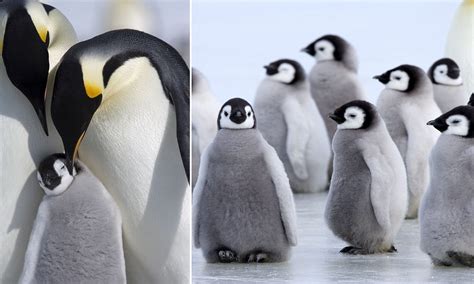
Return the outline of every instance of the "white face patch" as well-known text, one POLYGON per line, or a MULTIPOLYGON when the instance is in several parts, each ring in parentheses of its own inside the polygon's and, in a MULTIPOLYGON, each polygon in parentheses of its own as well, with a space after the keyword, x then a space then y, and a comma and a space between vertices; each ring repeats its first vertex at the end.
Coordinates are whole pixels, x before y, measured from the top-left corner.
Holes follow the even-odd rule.
POLYGON ((220 124, 221 128, 232 129, 252 129, 255 123, 254 114, 250 106, 245 106, 245 114, 241 114, 246 116, 246 117, 245 121, 239 124, 234 122, 230 119, 232 109, 230 105, 226 105, 222 110, 220 114, 220 124))
POLYGON ((270 79, 287 84, 293 81, 295 77, 296 69, 290 64, 286 63, 282 63, 278 68, 278 73, 269 76, 270 79))
POLYGON ((448 129, 443 133, 454 135, 465 136, 468 134, 469 130, 469 121, 465 116, 461 115, 452 115, 451 117, 450 115, 446 121, 447 125, 448 123, 448 129))
POLYGON ((316 53, 315 56, 317 61, 319 61, 334 60, 334 56, 335 46, 330 42, 326 40, 320 40, 322 41, 318 41, 315 45, 315 49, 316 53))
POLYGON ((433 72, 433 76, 434 80, 436 83, 444 85, 457 86, 462 84, 462 78, 460 75, 458 78, 454 79, 449 77, 448 74, 448 66, 444 64, 443 64, 436 66, 433 72))
POLYGON ((355 106, 353 106, 346 109, 344 115, 345 120, 342 124, 338 124, 337 127, 339 129, 357 129, 361 128, 365 120, 365 116, 366 116, 365 112, 360 108, 355 106))
POLYGON ((60 183, 55 188, 51 189, 47 187, 42 178, 39 172, 37 172, 37 178, 41 188, 43 189, 46 195, 53 196, 59 195, 66 191, 72 182, 76 174, 76 170, 74 168, 72 177, 68 171, 66 165, 60 160, 56 160, 53 165, 55 171, 57 176, 61 179, 60 183))
POLYGON ((410 77, 409 76, 406 72, 400 70, 396 70, 390 73, 390 81, 386 84, 386 88, 387 88, 399 91, 405 91, 408 89, 410 77))

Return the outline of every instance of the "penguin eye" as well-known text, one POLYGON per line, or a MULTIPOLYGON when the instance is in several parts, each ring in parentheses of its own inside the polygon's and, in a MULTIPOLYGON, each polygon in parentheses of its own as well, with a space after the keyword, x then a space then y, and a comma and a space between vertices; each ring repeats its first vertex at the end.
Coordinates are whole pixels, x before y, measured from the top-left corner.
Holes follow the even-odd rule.
POLYGON ((249 118, 251 116, 251 112, 248 112, 247 115, 249 118))
POLYGON ((228 116, 228 112, 226 111, 224 111, 224 115, 227 117, 228 116))
POLYGON ((60 169, 63 170, 65 169, 65 165, 62 165, 60 169))
POLYGON ((443 74, 444 74, 444 71, 441 70, 440 73, 443 74))
POLYGON ((453 124, 457 124, 461 121, 456 119, 452 121, 453 124))
POLYGON ((350 119, 351 118, 355 118, 357 116, 354 114, 349 114, 350 119))
POLYGON ((320 51, 324 51, 326 49, 323 47, 319 47, 318 50, 320 51))
POLYGON ((400 80, 402 78, 398 76, 395 77, 396 80, 400 80))

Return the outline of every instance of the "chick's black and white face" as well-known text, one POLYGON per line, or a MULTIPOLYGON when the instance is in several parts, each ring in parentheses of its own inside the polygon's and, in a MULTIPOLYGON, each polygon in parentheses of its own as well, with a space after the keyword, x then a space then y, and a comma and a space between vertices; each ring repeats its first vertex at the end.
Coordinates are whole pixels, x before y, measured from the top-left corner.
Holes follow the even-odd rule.
POLYGON ((346 109, 344 113, 344 122, 341 123, 337 125, 338 130, 339 129, 359 129, 363 126, 365 119, 366 115, 364 110, 359 107, 355 106, 351 106, 346 109))
POLYGON ((267 70, 267 76, 272 80, 283 83, 288 84, 292 82, 295 78, 296 74, 296 70, 294 66, 288 63, 283 63, 278 66, 278 67, 273 65, 273 64, 270 65, 265 67, 267 70))
POLYGON ((409 88, 409 85, 410 77, 405 71, 399 70, 395 70, 391 72, 390 71, 389 80, 386 84, 386 88, 404 92, 405 91, 409 88))
POLYGON ((321 40, 316 42, 314 47, 315 51, 315 57, 318 62, 321 61, 333 60, 335 59, 334 54, 336 48, 335 47, 330 41, 326 40, 321 40))
POLYGON ((59 195, 66 191, 72 182, 76 173, 74 168, 73 175, 70 175, 63 159, 59 159, 49 160, 47 159, 41 163, 37 173, 37 178, 41 188, 43 189, 46 195, 53 195, 51 196, 59 195))
POLYGON ((219 115, 218 128, 221 129, 223 128, 228 129, 248 129, 255 128, 256 124, 255 117, 252 107, 245 101, 241 99, 231 99, 223 106, 221 110, 219 115))
POLYGON ((449 66, 446 64, 440 64, 435 67, 433 71, 433 78, 435 82, 435 83, 443 85, 453 86, 457 86, 462 84, 462 77, 461 77, 459 72, 459 68, 455 67, 451 67, 451 70, 449 66))
POLYGON ((469 129, 470 123, 467 117, 463 115, 457 114, 455 115, 450 116, 446 119, 446 123, 448 127, 446 131, 445 132, 446 134, 462 136, 467 136, 469 132, 469 129))

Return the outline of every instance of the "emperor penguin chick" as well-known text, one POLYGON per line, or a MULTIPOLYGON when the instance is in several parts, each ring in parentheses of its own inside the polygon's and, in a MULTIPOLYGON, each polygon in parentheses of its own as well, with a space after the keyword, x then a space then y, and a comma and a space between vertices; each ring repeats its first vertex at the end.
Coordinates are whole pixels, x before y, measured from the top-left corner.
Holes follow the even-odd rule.
POLYGON ((192 70, 192 131, 193 138, 192 143, 192 185, 195 186, 197 179, 199 169, 200 157, 204 150, 212 141, 217 131, 217 126, 215 120, 220 108, 220 105, 212 92, 208 81, 204 74, 194 67, 192 70))
POLYGON ((464 86, 459 67, 455 61, 449 58, 442 58, 433 63, 433 64, 428 71, 428 75, 433 84, 434 99, 443 113, 447 112, 455 107, 464 105, 468 98, 467 93, 464 86))
POLYGON ((317 62, 309 73, 310 90, 313 98, 324 120, 330 140, 333 138, 336 128, 333 122, 328 118, 328 114, 341 105, 350 101, 359 99, 363 100, 365 97, 362 87, 357 77, 358 67, 358 61, 356 52, 352 45, 342 38, 336 35, 325 35, 315 40, 302 50, 315 58, 317 62))
POLYGON ((27 249, 23 271, 20 283, 126 283, 124 255, 122 242, 121 217, 118 207, 103 185, 89 170, 85 165, 77 160, 75 164, 71 175, 66 166, 66 157, 62 154, 53 154, 40 163, 37 176, 40 185, 46 194, 40 204, 27 249))
POLYGON ((382 119, 376 111, 375 106, 365 101, 357 101, 347 103, 334 111, 330 116, 337 124, 337 130, 332 143, 334 155, 334 170, 325 211, 325 218, 329 227, 335 235, 351 245, 340 250, 342 253, 357 254, 367 254, 396 251, 393 241, 402 224, 406 211, 407 203, 406 174, 402 158, 390 136, 382 119))
POLYGON ((267 76, 260 84, 255 97, 255 110, 259 120, 259 129, 266 140, 277 152, 284 165, 289 178, 291 187, 294 192, 314 192, 328 189, 327 172, 331 153, 326 128, 318 110, 311 96, 303 67, 295 60, 283 59, 271 63, 265 67, 267 76))
POLYGON ((426 122, 432 118, 440 115, 440 111, 433 97, 433 89, 432 84, 424 71, 418 67, 411 65, 401 65, 373 78, 384 84, 385 88, 381 93, 377 102, 377 107, 386 124, 388 130, 391 136, 398 148, 405 163, 407 173, 408 185, 409 203, 406 218, 417 218, 418 211, 420 200, 428 185, 429 179, 428 158, 430 150, 435 143, 439 133, 431 129, 427 129, 426 122))
POLYGON ((430 166, 431 178, 429 187, 423 198, 420 209, 421 249, 430 256, 435 265, 461 265, 474 267, 474 178, 473 174, 474 166, 474 106, 459 106, 437 118, 428 122, 442 133, 432 151, 430 158, 430 166))
POLYGON ((202 249, 205 258, 209 263, 222 262, 279 262, 289 259, 290 247, 296 245, 296 216, 292 192, 283 165, 274 149, 266 142, 256 127, 256 119, 252 106, 243 99, 235 98, 226 102, 222 107, 218 116, 218 131, 214 140, 206 149, 202 157, 200 171, 193 198, 193 235, 195 247, 202 249))

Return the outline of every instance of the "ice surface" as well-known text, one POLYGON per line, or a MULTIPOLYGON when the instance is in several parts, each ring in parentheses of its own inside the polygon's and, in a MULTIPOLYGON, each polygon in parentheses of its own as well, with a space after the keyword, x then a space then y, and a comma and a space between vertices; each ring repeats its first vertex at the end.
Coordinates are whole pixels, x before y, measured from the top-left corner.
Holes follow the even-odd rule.
POLYGON ((469 268, 437 267, 433 266, 428 256, 421 252, 419 245, 419 228, 417 220, 406 220, 403 225, 394 243, 399 253, 362 256, 349 256, 338 253, 346 244, 334 236, 326 226, 323 216, 326 194, 295 195, 298 220, 299 245, 293 249, 292 257, 288 263, 270 264, 207 264, 203 258, 200 250, 193 249, 193 283, 306 283, 337 282, 379 282, 383 281, 398 282, 445 282, 472 283, 474 278, 474 270, 469 268))

